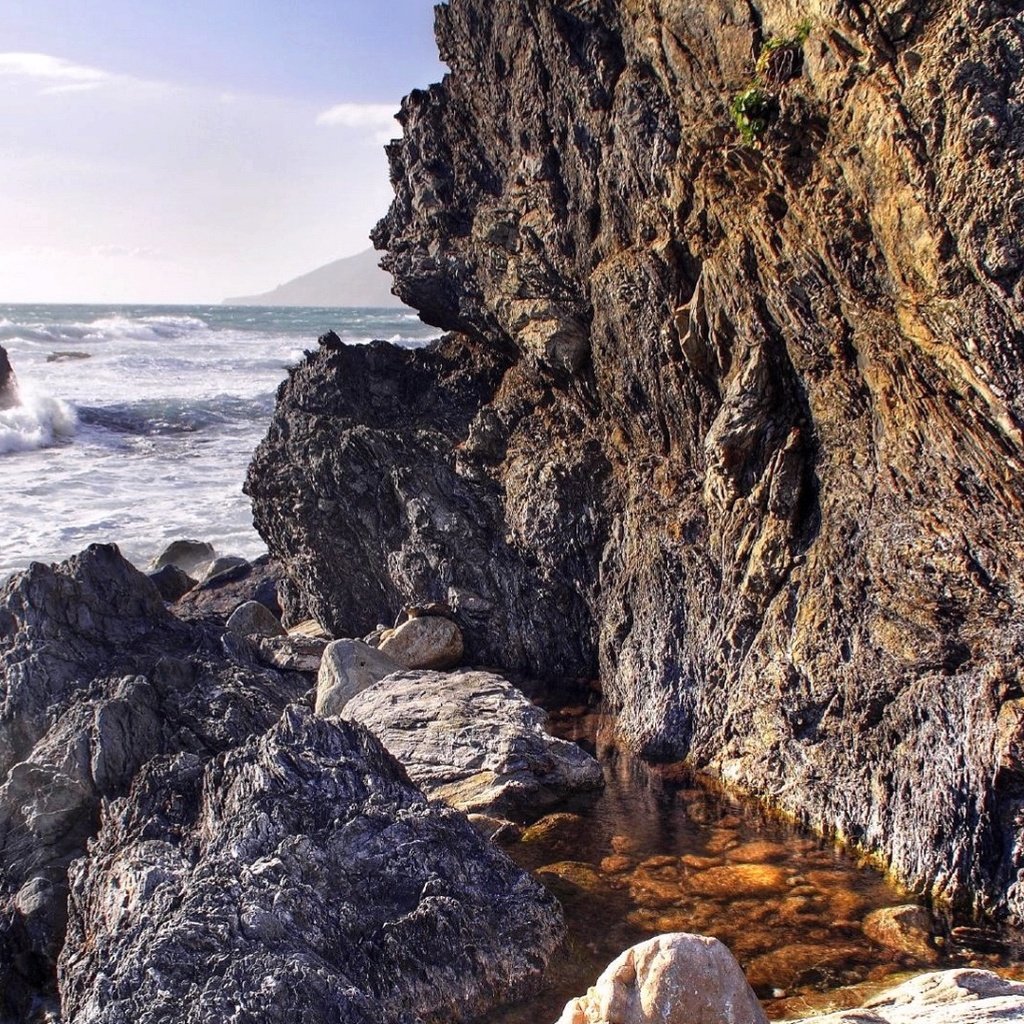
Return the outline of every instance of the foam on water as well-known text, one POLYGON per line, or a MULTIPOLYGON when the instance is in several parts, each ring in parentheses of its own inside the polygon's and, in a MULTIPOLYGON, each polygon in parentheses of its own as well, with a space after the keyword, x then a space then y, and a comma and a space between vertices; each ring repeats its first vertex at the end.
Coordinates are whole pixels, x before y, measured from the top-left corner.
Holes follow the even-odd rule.
POLYGON ((77 424, 77 416, 72 406, 62 400, 43 395, 38 395, 19 389, 19 403, 11 408, 0 411, 0 454, 29 451, 44 448, 68 439, 74 434, 77 424))
POLYGON ((0 340, 17 372, 23 404, 0 414, 0 455, 5 484, 3 516, 5 543, 0 550, 0 579, 32 562, 61 560, 92 542, 116 541, 128 557, 143 565, 168 541, 188 535, 209 540, 222 552, 254 557, 264 549, 252 526, 250 506, 241 489, 252 452, 267 430, 278 385, 322 333, 332 329, 350 345, 384 337, 406 346, 421 346, 437 334, 406 310, 270 309, 247 307, 170 307, 0 306, 0 340))

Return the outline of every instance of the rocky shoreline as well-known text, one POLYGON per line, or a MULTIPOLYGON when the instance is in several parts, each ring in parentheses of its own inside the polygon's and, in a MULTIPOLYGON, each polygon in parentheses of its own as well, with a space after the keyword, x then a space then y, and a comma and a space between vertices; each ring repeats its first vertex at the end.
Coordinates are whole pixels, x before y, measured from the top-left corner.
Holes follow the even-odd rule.
MULTIPOLYGON (((35 565, 0 589, 0 751, 0 993, 0 1021, 221 1021, 238 1012, 263 1020, 362 1021, 480 1020, 494 1007, 522 1000, 541 985, 549 960, 563 948, 566 927, 554 893, 588 883, 556 863, 532 879, 501 851, 511 835, 529 843, 572 815, 551 814, 524 832, 521 824, 603 784, 601 768, 578 745, 551 737, 542 727, 546 715, 501 676, 460 668, 464 643, 445 609, 416 607, 362 639, 334 639, 314 622, 283 628, 271 599, 279 572, 272 564, 226 564, 204 549, 174 544, 147 578, 110 546, 96 546, 58 566, 35 565), (186 566, 206 581, 168 599, 158 588, 186 566)), ((716 1020, 727 1005, 737 1021, 765 1021, 753 991, 724 945, 700 937, 668 934, 629 951, 562 1015, 571 1024, 716 1020), (690 1003, 673 995, 685 981, 690 1003)), ((828 1021, 981 1021, 987 1013, 1024 1012, 1024 988, 984 972, 961 969, 922 977, 910 988, 828 1021)), ((784 881, 766 849, 728 852, 727 868, 700 862, 690 883, 671 881, 668 856, 644 862, 635 877, 682 893, 757 892, 784 881)), ((864 934, 917 962, 935 962, 927 914, 911 908, 865 917, 864 934)), ((625 844, 616 864, 602 865, 614 873, 634 863, 625 844)))
MULTIPOLYGON (((567 857, 530 874, 500 848, 509 837, 559 831, 567 816, 530 820, 602 785, 602 767, 584 750, 545 731, 542 713, 509 679, 600 685, 622 741, 648 760, 684 761, 812 829, 876 856, 907 889, 968 918, 1024 924, 1024 683, 1024 526, 1024 301, 1019 170, 1024 144, 1020 11, 1011 3, 831 5, 524 0, 454 0, 437 9, 437 39, 451 75, 402 103, 403 138, 388 148, 396 201, 373 235, 402 298, 448 335, 424 350, 346 346, 332 333, 290 373, 245 485, 270 556, 254 563, 221 558, 199 541, 172 546, 146 576, 108 545, 15 575, 0 588, 0 1024, 273 1021, 405 1024, 478 1020, 536 991, 567 947, 562 898, 606 884, 653 893, 661 934, 627 950, 565 1008, 560 1024, 760 1023, 779 967, 746 977, 725 945, 680 928, 700 904, 740 889, 750 910, 785 891, 798 926, 829 886, 723 836, 712 856, 640 856, 624 834, 599 865, 567 857)), ((1024 985, 962 967, 925 974, 818 1024, 963 1024, 1024 1019, 1024 985)), ((832 921, 913 964, 936 965, 941 953, 930 917, 915 904, 871 910, 851 901, 832 921)), ((837 949, 818 933, 786 948, 822 963, 837 949)), ((13 371, 0 349, 0 408, 15 395, 13 371)))

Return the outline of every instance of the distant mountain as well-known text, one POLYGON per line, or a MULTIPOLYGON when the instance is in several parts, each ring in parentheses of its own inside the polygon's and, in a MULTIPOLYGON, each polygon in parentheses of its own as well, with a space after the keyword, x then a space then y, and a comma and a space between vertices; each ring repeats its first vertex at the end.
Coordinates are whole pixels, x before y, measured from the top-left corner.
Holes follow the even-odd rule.
POLYGON ((373 307, 399 307, 403 305, 390 291, 392 283, 391 275, 378 267, 379 253, 371 248, 359 254, 338 260, 281 285, 269 292, 257 295, 224 299, 224 305, 373 307))

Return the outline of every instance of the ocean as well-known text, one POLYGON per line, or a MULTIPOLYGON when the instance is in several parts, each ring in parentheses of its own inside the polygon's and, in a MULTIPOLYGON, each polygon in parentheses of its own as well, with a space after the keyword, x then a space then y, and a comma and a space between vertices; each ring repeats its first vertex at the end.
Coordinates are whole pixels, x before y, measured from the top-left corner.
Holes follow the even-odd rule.
POLYGON ((16 372, 21 405, 0 413, 0 471, 3 481, 0 558, 0 581, 34 561, 58 561, 94 542, 116 542, 126 556, 142 568, 173 539, 189 537, 213 542, 219 554, 254 558, 266 549, 252 525, 250 505, 241 488, 252 452, 266 432, 278 386, 306 349, 316 349, 318 336, 331 328, 351 345, 381 339, 408 346, 421 346, 438 334, 406 310, 308 308, 0 305, 0 340, 16 372))

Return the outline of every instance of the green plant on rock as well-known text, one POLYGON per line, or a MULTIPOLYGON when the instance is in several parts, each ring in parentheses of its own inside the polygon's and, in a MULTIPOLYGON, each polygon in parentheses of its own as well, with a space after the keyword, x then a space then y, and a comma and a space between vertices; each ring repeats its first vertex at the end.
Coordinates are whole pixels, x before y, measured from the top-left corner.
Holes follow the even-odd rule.
POLYGON ((746 143, 751 144, 757 141, 766 130, 775 112, 776 100, 772 95, 756 85, 752 85, 739 93, 733 98, 730 109, 734 123, 746 143))
POLYGON ((802 48, 812 30, 811 19, 804 19, 795 26, 790 36, 773 36, 764 42, 757 57, 754 81, 733 97, 730 107, 732 118, 745 143, 749 145, 758 142, 778 111, 778 102, 775 91, 800 73, 802 62, 802 48))

